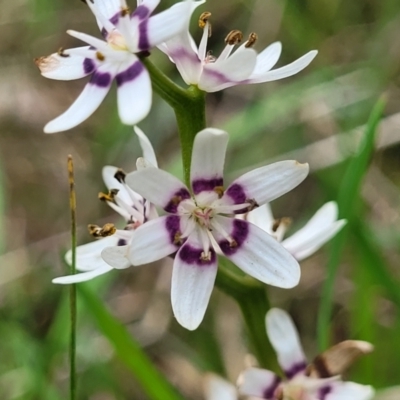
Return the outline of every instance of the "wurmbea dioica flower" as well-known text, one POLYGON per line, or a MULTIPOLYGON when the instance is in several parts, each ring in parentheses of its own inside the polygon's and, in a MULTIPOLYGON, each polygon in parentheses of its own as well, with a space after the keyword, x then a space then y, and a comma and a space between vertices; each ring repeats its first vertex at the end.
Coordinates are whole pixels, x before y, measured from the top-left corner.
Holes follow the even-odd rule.
POLYGON ((245 272, 264 283, 284 288, 290 288, 298 283, 300 276, 300 269, 297 262, 275 239, 258 227, 244 220, 236 219, 235 215, 246 213, 251 210, 282 195, 297 186, 308 174, 308 164, 301 164, 296 161, 283 161, 253 170, 234 180, 225 190, 223 179, 223 168, 228 138, 228 133, 217 129, 209 128, 198 133, 194 142, 191 166, 191 189, 187 188, 184 184, 171 174, 148 165, 142 159, 142 168, 126 176, 126 184, 153 203, 162 207, 169 214, 146 223, 134 232, 129 252, 129 258, 134 266, 152 262, 177 252, 174 262, 171 294, 173 311, 179 323, 188 329, 192 330, 198 327, 203 318, 213 287, 217 270, 217 254, 223 254, 245 272))
POLYGON ((368 400, 372 399, 374 392, 372 387, 350 382, 341 381, 340 375, 355 359, 364 354, 371 352, 373 348, 370 343, 362 341, 346 341, 338 344, 315 358, 314 362, 308 365, 300 343, 297 331, 291 318, 285 311, 275 308, 268 312, 266 318, 266 328, 269 339, 277 354, 279 363, 287 379, 283 380, 272 372, 267 370, 252 368, 245 370, 239 379, 239 392, 246 395, 251 395, 261 399, 274 400, 368 400))
POLYGON ((41 71, 42 75, 48 78, 60 80, 72 80, 91 75, 90 81, 86 85, 83 91, 67 111, 47 124, 43 130, 47 133, 51 133, 68 130, 78 125, 90 116, 99 106, 110 89, 113 79, 117 85, 118 112, 122 122, 129 125, 134 125, 147 116, 151 106, 152 98, 151 81, 148 73, 136 54, 146 52, 153 47, 174 36, 186 26, 186 20, 190 18, 191 0, 184 1, 173 6, 169 9, 154 16, 150 16, 160 0, 138 0, 138 6, 135 11, 131 13, 124 0, 87 0, 88 5, 94 14, 105 40, 101 40, 90 35, 70 30, 66 32, 86 43, 90 46, 62 50, 47 57, 40 57, 36 62, 41 71))
MULTIPOLYGON (((257 39, 256 33, 251 33, 248 39, 232 54, 233 48, 242 41, 243 35, 239 30, 232 30, 225 39, 226 46, 219 56, 215 57, 207 51, 207 44, 211 31, 209 19, 210 13, 204 12, 199 19, 199 25, 203 30, 202 38, 198 49, 189 31, 189 21, 186 20, 186 29, 182 30, 179 35, 172 38, 158 47, 175 63, 184 81, 189 85, 196 85, 205 92, 215 92, 235 85, 261 83, 282 79, 294 75, 307 67, 317 54, 315 50, 311 51, 290 64, 273 70, 272 69, 278 61, 282 50, 281 43, 277 42, 270 45, 259 54, 252 47, 257 39)), ((194 3, 194 7, 201 3, 194 3)))
MULTIPOLYGON (((125 219, 125 230, 116 229, 113 224, 106 224, 103 228, 89 225, 90 233, 101 239, 77 247, 77 270, 83 272, 76 274, 53 279, 53 283, 62 284, 76 283, 86 281, 111 271, 113 268, 120 269, 128 268, 131 264, 127 257, 128 244, 131 240, 134 230, 144 223, 159 216, 154 206, 132 190, 124 182, 124 173, 116 167, 110 166, 104 166, 102 173, 104 182, 109 191, 108 194, 99 193, 99 198, 105 202, 125 219)), ((157 162, 154 151, 149 140, 139 128, 135 127, 135 132, 138 136, 144 157, 156 168, 157 162)), ((70 249, 65 256, 67 263, 71 264, 72 253, 70 249)))
POLYGON ((246 220, 258 226, 274 237, 299 261, 303 260, 313 254, 328 241, 346 224, 346 220, 338 220, 338 208, 336 202, 328 202, 321 207, 307 223, 305 226, 286 239, 283 239, 290 222, 289 218, 274 219, 270 206, 267 204, 252 211, 244 216, 246 220))

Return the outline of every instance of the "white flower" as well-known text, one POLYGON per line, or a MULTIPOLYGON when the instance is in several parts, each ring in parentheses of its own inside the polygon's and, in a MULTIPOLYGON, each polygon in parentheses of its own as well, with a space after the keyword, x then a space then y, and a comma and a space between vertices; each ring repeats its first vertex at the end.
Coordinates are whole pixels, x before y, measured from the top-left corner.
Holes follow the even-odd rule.
POLYGON ((191 169, 191 190, 169 173, 149 166, 127 175, 126 184, 153 203, 162 207, 169 215, 163 216, 145 224, 134 232, 129 257, 133 265, 140 265, 152 262, 177 252, 174 263, 171 294, 174 313, 179 323, 188 329, 192 330, 198 327, 203 318, 212 290, 217 270, 217 254, 223 254, 245 272, 263 282, 272 285, 285 288, 293 287, 298 283, 300 276, 300 269, 297 262, 275 239, 258 227, 244 220, 237 219, 234 215, 245 213, 288 192, 304 180, 308 173, 308 164, 300 164, 295 161, 284 161, 256 169, 240 177, 230 184, 225 191, 223 184, 223 168, 228 138, 228 133, 217 129, 209 128, 198 133, 194 142, 191 169))
POLYGON ((47 133, 51 133, 68 130, 78 125, 90 116, 99 106, 108 92, 114 79, 117 85, 118 112, 122 122, 129 125, 134 125, 144 118, 150 110, 152 98, 151 82, 148 72, 135 54, 146 51, 177 34, 186 24, 186 19, 190 19, 191 0, 178 3, 169 9, 154 16, 150 16, 160 0, 138 0, 138 6, 135 11, 131 13, 124 0, 87 0, 88 5, 94 14, 105 40, 101 40, 92 36, 71 30, 66 32, 70 35, 79 39, 89 45, 84 47, 62 50, 47 57, 40 57, 36 62, 41 71, 42 75, 48 78, 60 80, 74 80, 91 74, 91 78, 80 95, 67 111, 47 124, 43 130, 47 133))
MULTIPOLYGON (((109 205, 125 219, 126 225, 124 230, 116 230, 114 234, 84 245, 78 246, 76 250, 77 254, 77 259, 76 266, 77 270, 83 272, 78 274, 55 278, 52 282, 59 284, 65 284, 76 283, 86 281, 108 272, 114 268, 119 269, 123 269, 128 268, 131 264, 127 257, 128 244, 131 241, 134 230, 141 225, 149 220, 156 218, 158 215, 154 206, 138 194, 125 185, 122 178, 118 176, 122 173, 117 167, 109 166, 104 166, 102 173, 106 187, 110 190, 110 195, 104 195, 103 198, 109 205)), ((136 133, 139 139, 142 149, 144 157, 155 167, 157 167, 157 161, 152 147, 150 142, 143 132, 139 128, 134 127, 136 133)), ((65 256, 67 263, 71 265, 72 257, 72 253, 70 249, 65 256)))
POLYGON ((299 261, 303 260, 313 254, 319 249, 328 241, 346 224, 346 220, 337 220, 338 216, 338 208, 336 203, 332 201, 325 204, 318 210, 305 226, 289 237, 283 240, 288 224, 286 218, 275 220, 272 214, 269 203, 250 212, 245 216, 246 220, 258 226, 274 237, 299 261))
POLYGON ((361 341, 348 341, 340 343, 319 356, 308 367, 299 339, 297 331, 291 318, 285 311, 275 308, 268 312, 266 318, 266 326, 269 339, 278 356, 278 360, 287 380, 282 380, 271 371, 254 368, 246 369, 239 378, 239 392, 246 395, 251 395, 261 399, 274 400, 368 400, 372 399, 374 392, 371 386, 362 385, 351 382, 343 382, 340 378, 340 374, 359 356, 370 352, 373 348, 370 343, 361 341))
MULTIPOLYGON (((198 48, 189 32, 189 21, 186 19, 186 28, 178 35, 158 46, 175 64, 185 82, 189 85, 196 85, 205 92, 215 92, 235 85, 244 84, 262 83, 282 79, 294 75, 307 67, 317 54, 315 50, 311 51, 292 63, 285 66, 272 70, 280 56, 282 48, 281 43, 275 42, 258 54, 251 48, 257 39, 257 35, 252 33, 247 41, 243 44, 232 54, 234 47, 242 41, 242 33, 236 30, 229 33, 225 40, 226 46, 219 57, 215 57, 207 51, 207 44, 211 29, 208 19, 211 13, 202 13, 198 24, 204 29, 202 38, 198 48)), ((193 9, 203 2, 197 2, 192 4, 193 9)))

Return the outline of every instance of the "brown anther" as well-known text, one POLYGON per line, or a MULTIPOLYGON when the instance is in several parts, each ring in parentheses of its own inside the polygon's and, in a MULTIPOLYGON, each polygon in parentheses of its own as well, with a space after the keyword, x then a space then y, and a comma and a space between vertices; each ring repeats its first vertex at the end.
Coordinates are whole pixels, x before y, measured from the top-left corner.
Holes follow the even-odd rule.
POLYGON ((175 233, 173 243, 176 245, 180 245, 182 244, 181 231, 180 233, 179 231, 175 233))
POLYGON ((276 232, 281 224, 285 225, 286 227, 290 225, 292 221, 291 218, 285 217, 281 218, 279 218, 274 220, 272 227, 272 231, 275 232, 276 232))
POLYGON ((88 227, 89 233, 94 237, 98 238, 102 238, 110 236, 116 233, 116 229, 113 223, 108 223, 101 227, 97 225, 91 224, 88 225, 88 227))
POLYGON ((224 192, 224 187, 222 186, 217 186, 213 189, 217 194, 219 199, 220 198, 223 196, 224 192))
POLYGON ((114 175, 114 178, 118 180, 118 182, 123 183, 125 182, 126 173, 121 169, 118 169, 114 175))
POLYGON ((229 32, 225 39, 225 43, 230 45, 234 45, 238 44, 242 41, 243 37, 243 35, 241 31, 237 30, 231 30, 233 31, 229 32))
POLYGON ((170 200, 173 205, 177 205, 182 201, 182 197, 178 195, 176 195, 172 197, 171 200, 170 200))
POLYGON ((238 244, 236 240, 232 239, 229 243, 229 247, 232 248, 234 248, 238 247, 238 244))
POLYGON ((204 262, 208 262, 211 261, 211 254, 210 250, 207 254, 204 252, 202 252, 200 257, 200 261, 204 262))
POLYGON ((204 12, 200 15, 199 19, 198 24, 201 29, 204 29, 208 21, 212 14, 209 12, 204 12))
POLYGON ((245 43, 245 47, 248 48, 252 47, 256 42, 258 38, 258 35, 256 33, 252 32, 249 36, 247 42, 245 43))
POLYGON ((64 53, 64 49, 61 47, 60 47, 57 52, 57 53, 60 57, 64 57, 65 58, 70 57, 70 55, 64 53))
POLYGON ((131 13, 129 7, 124 7, 126 8, 122 8, 121 11, 121 16, 124 17, 127 15, 131 15, 129 14, 131 13))
POLYGON ((96 54, 96 58, 100 61, 104 61, 105 60, 105 56, 100 52, 98 51, 94 54, 96 54))
POLYGON ((112 189, 110 190, 109 190, 108 194, 101 192, 99 192, 98 197, 98 199, 102 201, 106 201, 113 202, 115 198, 119 191, 118 189, 112 189))
POLYGON ((245 203, 247 203, 250 205, 247 208, 247 212, 249 212, 253 210, 258 207, 259 207, 258 203, 254 200, 256 199, 247 199, 246 198, 245 203))

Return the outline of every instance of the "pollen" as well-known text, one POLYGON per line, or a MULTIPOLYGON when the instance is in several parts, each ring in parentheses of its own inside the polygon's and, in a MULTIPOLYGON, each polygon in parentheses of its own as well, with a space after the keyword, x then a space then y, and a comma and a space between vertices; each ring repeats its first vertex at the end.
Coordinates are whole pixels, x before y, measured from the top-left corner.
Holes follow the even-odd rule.
POLYGON ((245 47, 248 48, 249 48, 253 47, 256 42, 258 38, 258 35, 256 33, 252 32, 249 36, 247 42, 245 43, 245 47))
POLYGON ((237 30, 231 30, 233 31, 229 32, 225 39, 225 43, 231 45, 235 45, 239 44, 242 40, 243 39, 243 35, 241 31, 237 30))
POLYGON ((126 8, 122 8, 121 11, 121 16, 124 17, 127 15, 130 15, 131 11, 130 11, 129 7, 124 7, 126 8))
POLYGON ((96 54, 96 58, 100 61, 104 61, 105 59, 105 57, 101 52, 97 51, 96 54))
POLYGON ((223 196, 224 192, 224 187, 222 186, 215 186, 217 187, 213 187, 215 188, 213 189, 216 194, 217 192, 218 197, 221 198, 223 196))
POLYGON ((115 198, 119 191, 118 189, 112 189, 110 190, 109 190, 108 194, 101 192, 99 192, 98 197, 98 199, 102 201, 106 201, 113 202, 115 198))
POLYGON ((211 16, 212 14, 209 12, 204 12, 200 15, 199 20, 199 22, 198 23, 200 28, 203 29, 205 28, 206 24, 211 16))
POLYGON ((91 224, 88 225, 88 227, 89 233, 94 237, 98 238, 102 238, 106 237, 111 236, 116 233, 116 228, 113 223, 108 223, 101 227, 97 225, 91 224))

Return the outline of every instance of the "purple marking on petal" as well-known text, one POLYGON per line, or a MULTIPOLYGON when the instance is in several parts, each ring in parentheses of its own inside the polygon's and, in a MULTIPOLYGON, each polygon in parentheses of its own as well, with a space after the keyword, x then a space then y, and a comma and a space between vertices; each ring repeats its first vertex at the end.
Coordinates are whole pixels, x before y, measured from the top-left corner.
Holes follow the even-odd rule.
POLYGON ((320 387, 318 394, 318 399, 321 400, 325 400, 328 394, 332 391, 332 387, 330 386, 325 386, 321 388, 320 387))
POLYGON ((173 60, 180 59, 186 59, 193 63, 200 63, 201 61, 197 54, 196 53, 187 51, 186 48, 182 47, 181 48, 177 48, 176 50, 170 52, 170 54, 169 54, 173 60))
POLYGON ((104 27, 103 27, 101 30, 101 34, 105 40, 106 38, 107 40, 108 32, 104 27))
POLYGON ((307 365, 304 361, 300 361, 300 362, 294 364, 289 370, 285 370, 284 372, 288 379, 292 379, 295 375, 302 371, 306 369, 307 365))
POLYGON ((135 18, 136 17, 140 20, 144 20, 144 19, 149 17, 150 13, 150 11, 146 6, 142 5, 138 6, 135 11, 131 14, 131 18, 135 18))
POLYGON ((192 186, 193 192, 196 195, 203 191, 210 191, 214 190, 214 188, 219 186, 223 186, 223 178, 215 178, 213 179, 198 179, 192 182, 192 186))
POLYGON ((204 251, 203 249, 198 249, 193 247, 186 243, 181 249, 178 255, 180 259, 186 263, 201 267, 206 267, 212 265, 214 265, 216 260, 216 256, 215 252, 211 249, 209 251, 211 256, 209 260, 203 260, 202 255, 204 251))
POLYGON ((144 19, 139 25, 139 41, 138 46, 140 50, 144 51, 149 49, 150 45, 148 35, 148 19, 144 19))
MULTIPOLYGON (((206 68, 204 68, 203 73, 203 75, 207 75, 212 76, 215 80, 219 81, 219 84, 234 82, 236 82, 230 79, 222 73, 218 71, 212 70, 210 70, 206 68)), ((237 82, 237 84, 238 84, 242 82, 237 82)))
POLYGON ((93 60, 88 58, 85 58, 83 64, 83 66, 85 74, 89 74, 93 72, 95 69, 95 64, 93 60))
POLYGON ((127 241, 124 239, 119 239, 117 243, 117 246, 123 246, 127 244, 127 241))
POLYGON ((263 399, 267 399, 269 400, 274 398, 274 396, 275 392, 281 381, 281 380, 276 374, 275 377, 273 381, 269 386, 264 389, 263 394, 263 399))
POLYGON ((95 71, 92 76, 90 82, 90 83, 99 87, 106 87, 110 86, 111 82, 111 74, 107 73, 103 73, 96 71, 95 71))
MULTIPOLYGON (((176 235, 180 233, 180 217, 178 216, 168 216, 165 222, 165 226, 168 232, 171 243, 175 243, 176 239, 176 235)), ((179 247, 178 244, 177 247, 179 247)))
POLYGON ((171 200, 168 203, 164 208, 164 210, 170 213, 176 213, 180 202, 191 197, 190 194, 186 188, 181 188, 180 190, 175 193, 171 196, 171 200))
POLYGON ((124 71, 121 72, 116 75, 116 82, 118 87, 123 85, 125 83, 130 82, 137 78, 142 72, 144 70, 144 66, 143 65, 140 61, 136 61, 136 62, 129 67, 129 68, 124 71))
POLYGON ((248 236, 249 232, 249 226, 247 221, 237 219, 233 219, 233 230, 231 234, 232 239, 236 242, 235 246, 231 246, 230 242, 227 240, 222 240, 219 244, 222 251, 225 255, 231 255, 240 249, 241 246, 248 236))
POLYGON ((246 202, 247 197, 243 187, 239 184, 234 184, 229 187, 225 193, 227 195, 231 197, 231 198, 234 202, 234 204, 241 204, 246 202))
POLYGON ((121 13, 119 10, 117 13, 112 16, 109 20, 115 27, 118 23, 121 13))

